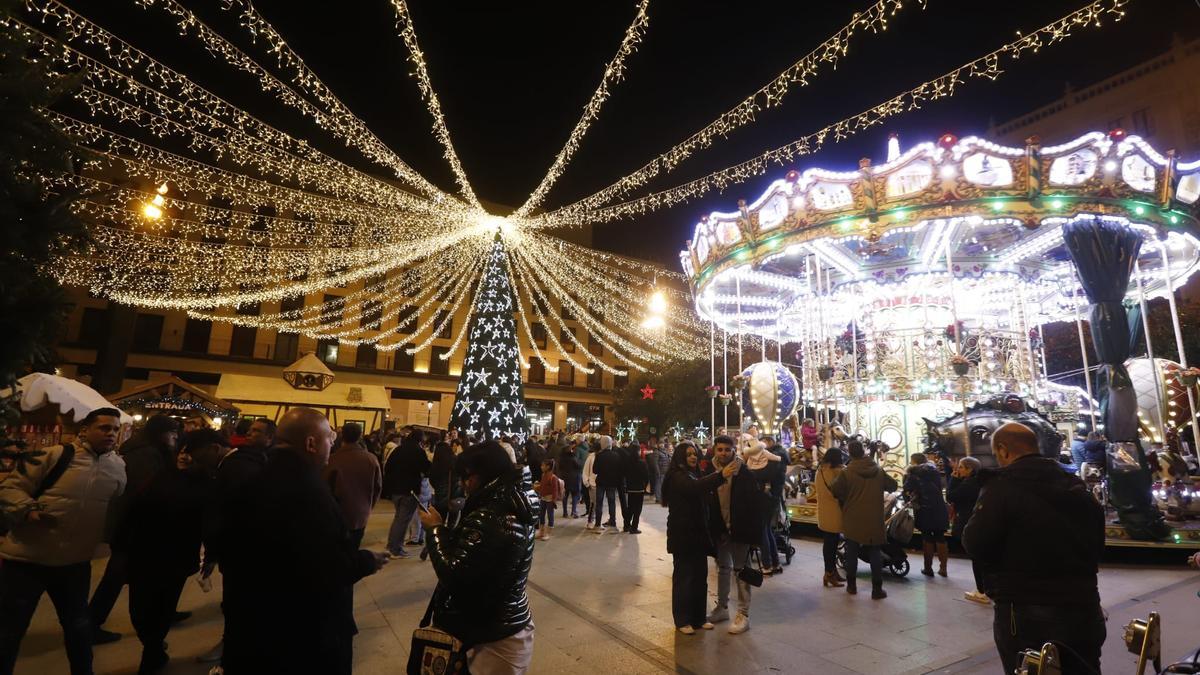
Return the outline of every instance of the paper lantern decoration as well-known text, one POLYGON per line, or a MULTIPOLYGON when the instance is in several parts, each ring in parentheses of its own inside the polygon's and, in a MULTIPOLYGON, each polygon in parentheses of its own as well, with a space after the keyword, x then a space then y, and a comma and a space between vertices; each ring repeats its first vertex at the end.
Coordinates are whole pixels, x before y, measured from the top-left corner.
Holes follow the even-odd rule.
POLYGON ((793 414, 798 404, 799 392, 798 382, 790 370, 778 362, 764 361, 749 366, 742 374, 744 381, 740 391, 743 414, 754 419, 762 433, 775 434, 781 429, 784 421, 793 414))

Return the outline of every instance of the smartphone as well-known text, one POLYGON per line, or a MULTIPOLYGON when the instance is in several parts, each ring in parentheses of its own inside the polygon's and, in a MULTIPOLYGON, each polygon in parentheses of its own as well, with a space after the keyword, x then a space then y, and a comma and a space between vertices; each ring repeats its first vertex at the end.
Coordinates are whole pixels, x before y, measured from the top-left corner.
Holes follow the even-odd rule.
POLYGON ((410 495, 416 500, 418 508, 424 513, 428 513, 428 507, 421 502, 419 497, 414 491, 410 491, 410 495))

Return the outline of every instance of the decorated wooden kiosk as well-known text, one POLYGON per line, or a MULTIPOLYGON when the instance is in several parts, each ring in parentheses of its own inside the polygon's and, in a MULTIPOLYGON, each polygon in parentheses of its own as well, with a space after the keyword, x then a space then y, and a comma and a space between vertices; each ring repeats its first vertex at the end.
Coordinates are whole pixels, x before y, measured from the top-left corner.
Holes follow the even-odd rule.
MULTIPOLYGON (((1147 299, 1165 296, 1174 308, 1173 292, 1194 273, 1200 260, 1196 207, 1200 194, 1200 160, 1185 162, 1117 129, 1046 147, 1035 137, 1019 148, 949 134, 901 153, 897 138, 890 140, 887 162, 877 165, 864 158, 856 172, 790 171, 753 202, 738 201, 738 210, 702 217, 681 257, 700 316, 712 323, 714 340, 757 339, 777 341, 779 362, 795 355, 799 394, 787 404, 785 377, 776 378, 777 401, 758 395, 754 406, 745 406, 745 373, 720 398, 739 398, 747 417, 774 425, 798 407, 889 446, 884 468, 900 472, 911 454, 926 447, 937 422, 950 455, 973 454, 990 463, 989 427, 971 423, 980 407, 995 406, 998 415, 1030 415, 1068 432, 1079 422, 1104 433, 1111 443, 1105 489, 1114 518, 1109 539, 1200 547, 1200 528, 1166 525, 1152 498, 1144 443, 1162 439, 1169 423, 1160 367, 1147 370, 1157 415, 1146 417, 1125 364, 1143 326, 1147 299), (1084 365, 1086 388, 1053 385, 1047 377, 1042 327, 1054 321, 1078 322, 1081 339, 1086 318, 1100 363, 1084 365)), ((807 505, 792 508, 793 519, 807 520, 813 515, 807 505)), ((1194 386, 1185 386, 1188 414, 1195 417, 1194 386)), ((1060 441, 1042 443, 1044 453, 1057 455, 1060 441)))

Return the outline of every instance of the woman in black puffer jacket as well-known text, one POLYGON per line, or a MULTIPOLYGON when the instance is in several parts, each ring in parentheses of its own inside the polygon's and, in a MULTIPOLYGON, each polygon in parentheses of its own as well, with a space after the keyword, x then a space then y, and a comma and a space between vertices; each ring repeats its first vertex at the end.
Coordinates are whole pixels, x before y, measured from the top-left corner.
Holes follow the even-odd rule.
POLYGON ((496 442, 490 441, 470 447, 458 459, 454 473, 462 478, 467 496, 459 523, 453 529, 444 525, 436 508, 420 515, 431 536, 428 553, 439 582, 434 592, 432 624, 451 634, 474 650, 468 668, 477 673, 525 672, 532 656, 534 629, 526 589, 532 559, 539 509, 538 499, 531 488, 527 466, 514 469, 506 451, 496 442))
POLYGON ((696 628, 712 629, 713 625, 706 620, 705 607, 707 595, 707 557, 715 554, 715 546, 708 525, 708 496, 721 485, 736 467, 733 462, 724 469, 701 477, 699 467, 700 453, 693 444, 685 442, 676 446, 662 489, 663 505, 668 507, 667 532, 667 550, 673 557, 672 592, 672 611, 676 629, 685 634, 693 634, 696 628))
POLYGON ((948 547, 945 536, 949 525, 949 512, 943 491, 944 485, 941 473, 935 465, 928 463, 924 454, 915 452, 910 458, 910 464, 903 485, 903 491, 909 502, 915 506, 914 525, 921 533, 923 546, 924 564, 922 574, 933 577, 932 561, 935 553, 939 561, 938 575, 947 576, 948 547))

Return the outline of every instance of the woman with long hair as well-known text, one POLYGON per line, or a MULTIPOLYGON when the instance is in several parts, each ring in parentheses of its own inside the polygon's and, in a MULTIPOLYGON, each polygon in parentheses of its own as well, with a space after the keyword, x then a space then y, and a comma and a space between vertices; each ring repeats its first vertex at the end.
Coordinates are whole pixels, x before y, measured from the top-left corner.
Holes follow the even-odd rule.
POLYGON ((831 488, 837 477, 844 470, 845 459, 839 448, 830 448, 824 455, 813 481, 817 507, 818 527, 823 537, 823 554, 824 566, 823 587, 842 587, 845 581, 838 573, 836 567, 837 548, 841 538, 842 526, 841 506, 831 492, 831 488))
POLYGON ((680 632, 691 636, 697 628, 712 629, 714 625, 706 620, 707 575, 707 558, 716 551, 708 525, 708 495, 716 490, 738 467, 732 462, 720 471, 701 476, 699 450, 690 441, 676 445, 663 486, 661 503, 669 509, 667 524, 667 550, 673 557, 672 592, 672 611, 675 625, 680 632))

